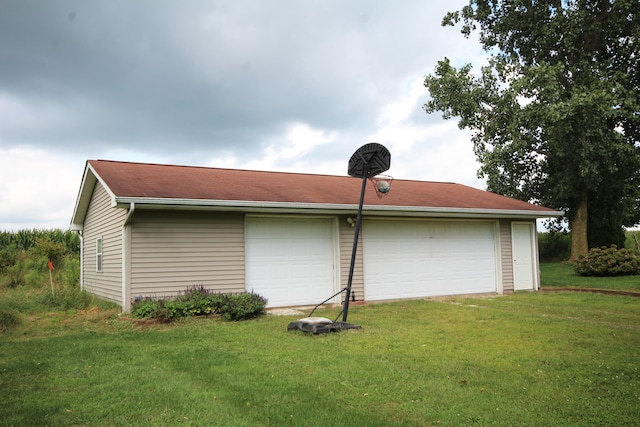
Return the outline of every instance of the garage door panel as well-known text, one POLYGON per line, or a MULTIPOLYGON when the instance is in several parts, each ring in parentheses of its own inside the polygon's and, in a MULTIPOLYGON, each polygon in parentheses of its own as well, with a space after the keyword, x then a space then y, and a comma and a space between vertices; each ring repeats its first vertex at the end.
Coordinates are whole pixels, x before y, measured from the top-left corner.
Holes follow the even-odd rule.
POLYGON ((486 222, 444 222, 412 221, 397 222, 383 221, 365 221, 363 227, 363 245, 365 264, 365 299, 373 300, 423 297, 423 296, 489 292, 496 291, 495 258, 495 250, 493 224, 486 222))
POLYGON ((252 218, 247 220, 246 233, 246 276, 247 290, 256 292, 268 298, 268 307, 311 304, 320 302, 334 293, 334 256, 332 222, 328 219, 292 219, 270 218, 252 218))

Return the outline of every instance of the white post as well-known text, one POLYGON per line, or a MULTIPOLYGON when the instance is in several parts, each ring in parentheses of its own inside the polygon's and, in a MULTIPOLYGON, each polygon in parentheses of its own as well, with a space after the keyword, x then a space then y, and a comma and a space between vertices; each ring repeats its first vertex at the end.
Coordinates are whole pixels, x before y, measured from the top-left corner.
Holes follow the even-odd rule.
POLYGON ((56 296, 54 294, 54 289, 52 277, 52 271, 51 264, 49 261, 49 268, 50 282, 51 286, 52 296, 56 296))

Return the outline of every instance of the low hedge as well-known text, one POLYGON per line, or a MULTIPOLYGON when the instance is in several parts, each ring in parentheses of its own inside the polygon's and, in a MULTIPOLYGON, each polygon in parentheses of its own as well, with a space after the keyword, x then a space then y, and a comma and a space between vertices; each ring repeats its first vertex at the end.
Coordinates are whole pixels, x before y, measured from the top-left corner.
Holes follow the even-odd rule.
POLYGON ((575 270, 579 275, 588 276, 610 276, 633 275, 640 274, 640 256, 636 255, 634 252, 624 248, 618 249, 616 245, 609 247, 603 246, 603 247, 591 249, 587 255, 580 256, 574 265, 575 270))
POLYGON ((143 318, 154 318, 165 322, 169 322, 182 317, 217 314, 226 320, 235 321, 257 317, 265 313, 267 299, 257 294, 247 292, 234 294, 230 293, 216 293, 201 286, 188 289, 185 293, 169 299, 145 298, 139 298, 134 301, 131 312, 134 317, 143 318))

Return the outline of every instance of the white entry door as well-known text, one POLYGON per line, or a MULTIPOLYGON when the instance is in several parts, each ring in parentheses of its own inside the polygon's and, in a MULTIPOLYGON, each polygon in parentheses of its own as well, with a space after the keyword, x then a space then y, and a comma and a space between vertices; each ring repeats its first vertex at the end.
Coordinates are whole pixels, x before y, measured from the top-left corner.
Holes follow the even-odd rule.
POLYGON ((364 284, 366 300, 379 300, 424 297, 429 296, 497 292, 496 263, 495 222, 486 221, 412 221, 367 220, 363 224, 364 284))
POLYGON ((535 249, 533 233, 534 229, 533 224, 527 223, 512 223, 512 243, 513 259, 514 281, 514 290, 533 290, 537 288, 537 275, 535 249))
POLYGON ((268 299, 267 307, 275 307, 318 304, 335 293, 334 254, 333 223, 331 219, 309 219, 257 217, 246 219, 246 289, 262 295, 268 299))

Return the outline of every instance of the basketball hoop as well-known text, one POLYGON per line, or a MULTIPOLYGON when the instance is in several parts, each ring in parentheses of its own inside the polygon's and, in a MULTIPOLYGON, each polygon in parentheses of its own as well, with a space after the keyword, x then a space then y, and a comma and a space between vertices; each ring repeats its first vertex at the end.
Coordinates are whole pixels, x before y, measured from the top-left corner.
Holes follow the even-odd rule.
POLYGON ((387 195, 390 191, 391 184, 393 180, 392 176, 381 174, 370 178, 369 177, 369 181, 373 183, 376 194, 378 198, 382 198, 387 195))
POLYGON ((380 174, 390 169, 391 155, 383 145, 376 143, 370 143, 362 146, 350 157, 348 164, 348 175, 361 179, 361 188, 357 219, 356 218, 353 243, 347 286, 315 307, 307 319, 289 323, 288 330, 301 330, 305 332, 319 333, 332 332, 349 329, 361 329, 360 326, 347 323, 349 304, 352 295, 351 291, 355 265, 358 241, 362 219, 362 215, 367 179, 373 182, 378 199, 384 197, 390 190, 390 185, 393 177, 380 174), (343 308, 338 317, 342 316, 342 322, 335 321, 327 323, 322 319, 322 323, 316 323, 316 318, 310 318, 316 308, 334 298, 345 291, 343 308))

